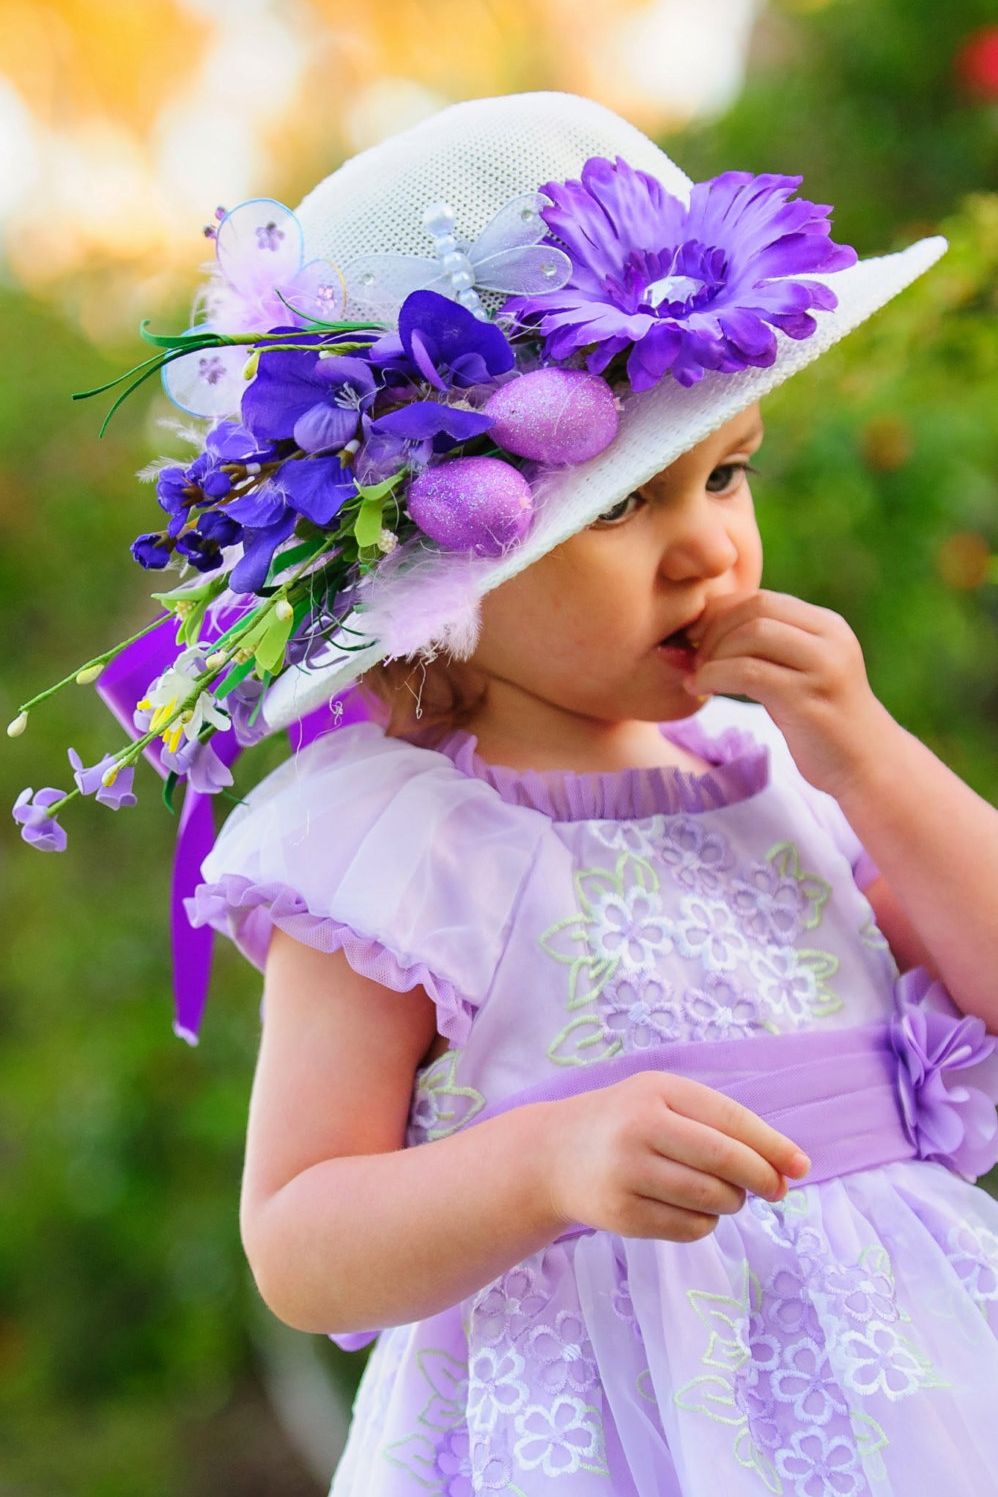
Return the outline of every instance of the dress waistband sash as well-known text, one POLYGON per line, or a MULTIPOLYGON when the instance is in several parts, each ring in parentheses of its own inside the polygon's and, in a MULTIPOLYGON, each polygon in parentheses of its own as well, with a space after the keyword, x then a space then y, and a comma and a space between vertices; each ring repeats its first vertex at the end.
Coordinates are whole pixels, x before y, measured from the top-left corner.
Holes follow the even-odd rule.
MULTIPOLYGON (((813 1167, 802 1180, 787 1179, 792 1188, 915 1157, 942 1163, 972 1183, 998 1162, 998 1037, 988 1033, 981 1018, 961 1014, 939 981, 933 982, 923 967, 901 975, 895 986, 897 1012, 888 1020, 836 1030, 809 1030, 720 1040, 664 1043, 557 1074, 486 1107, 464 1126, 473 1127, 516 1106, 562 1099, 611 1085, 643 1070, 671 1071, 715 1088, 752 1110, 807 1152, 813 1167)), ((558 1241, 594 1230, 579 1223, 560 1235, 558 1241)))
MULTIPOLYGON (((998 1164, 998 1037, 988 1032, 981 1018, 962 1014, 942 983, 920 966, 897 977, 893 991, 895 1010, 889 1020, 841 1029, 754 1035, 729 1040, 668 1043, 564 1071, 489 1105, 462 1126, 472 1128, 517 1106, 560 1099, 610 1085, 642 1070, 672 1071, 718 1089, 750 1108, 804 1149, 813 1165, 804 1180, 788 1180, 791 1188, 915 1157, 945 1165, 971 1183, 998 1164)), ((332 1334, 330 1338, 345 1350, 360 1349, 375 1339, 378 1330, 332 1334)), ((581 1223, 570 1226, 555 1242, 597 1230, 581 1223)))

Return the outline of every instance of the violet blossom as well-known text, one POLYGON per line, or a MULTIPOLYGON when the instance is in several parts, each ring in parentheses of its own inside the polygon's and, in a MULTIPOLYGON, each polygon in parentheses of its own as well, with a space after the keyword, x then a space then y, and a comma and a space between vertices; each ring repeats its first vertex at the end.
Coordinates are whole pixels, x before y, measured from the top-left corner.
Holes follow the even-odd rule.
POLYGON ((209 740, 203 742, 197 738, 188 738, 174 751, 164 746, 161 752, 161 762, 165 768, 181 777, 185 775, 192 791, 203 794, 216 794, 222 789, 233 784, 233 776, 229 768, 221 759, 209 740))
POLYGON ((537 327, 549 358, 562 362, 585 349, 588 370, 601 373, 615 356, 629 350, 625 370, 633 391, 647 390, 668 372, 684 387, 697 383, 709 369, 726 373, 772 365, 778 352, 774 328, 799 341, 818 329, 811 311, 835 309, 838 297, 820 282, 801 278, 801 273, 838 271, 856 263, 855 250, 830 240, 829 206, 791 198, 802 177, 730 171, 693 186, 688 208, 651 175, 632 168, 625 160, 594 157, 585 162, 578 180, 545 183, 541 190, 552 202, 540 210, 554 241, 566 248, 575 268, 565 287, 541 296, 516 296, 504 302, 503 313, 537 327))
POLYGON ((515 353, 499 327, 479 319, 471 312, 449 298, 429 290, 417 290, 406 298, 399 312, 398 333, 385 334, 367 349, 367 360, 383 370, 392 383, 424 380, 440 391, 489 383, 514 368, 515 353))
POLYGON ((71 746, 67 751, 76 784, 81 794, 85 796, 94 795, 97 802, 116 810, 137 804, 137 799, 132 790, 135 766, 130 764, 120 770, 110 786, 102 784, 102 776, 115 762, 116 755, 107 754, 94 766, 85 768, 77 751, 71 746))
POLYGON ((46 814, 47 808, 65 797, 67 792, 51 787, 40 789, 36 794, 29 786, 18 795, 12 810, 13 819, 20 824, 22 839, 39 850, 60 852, 65 850, 67 845, 67 834, 55 818, 46 814))
POLYGON ((242 419, 258 440, 270 441, 291 438, 306 452, 315 453, 341 449, 357 434, 361 413, 371 406, 377 391, 374 374, 364 359, 341 355, 321 358, 310 352, 279 350, 262 355, 255 377, 245 390, 242 401, 242 419))

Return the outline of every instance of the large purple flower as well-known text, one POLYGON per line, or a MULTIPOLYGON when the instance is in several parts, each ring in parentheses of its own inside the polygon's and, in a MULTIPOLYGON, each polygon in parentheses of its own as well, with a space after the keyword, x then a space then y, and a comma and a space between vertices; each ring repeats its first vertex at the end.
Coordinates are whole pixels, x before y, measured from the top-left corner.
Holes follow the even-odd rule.
POLYGON ((601 373, 616 355, 630 349, 625 370, 633 391, 649 389, 668 371, 682 386, 694 385, 708 369, 732 374, 748 366, 769 367, 778 354, 774 328, 797 340, 811 336, 818 328, 812 310, 834 310, 838 297, 820 282, 800 278, 801 273, 838 271, 856 262, 855 250, 830 240, 829 206, 788 200, 803 178, 731 171, 693 186, 688 208, 653 177, 632 167, 624 160, 592 157, 583 166, 580 180, 547 183, 540 189, 552 202, 541 210, 553 241, 564 246, 574 265, 573 275, 562 289, 542 295, 508 298, 502 312, 537 326, 549 357, 560 362, 585 349, 588 370, 601 373))

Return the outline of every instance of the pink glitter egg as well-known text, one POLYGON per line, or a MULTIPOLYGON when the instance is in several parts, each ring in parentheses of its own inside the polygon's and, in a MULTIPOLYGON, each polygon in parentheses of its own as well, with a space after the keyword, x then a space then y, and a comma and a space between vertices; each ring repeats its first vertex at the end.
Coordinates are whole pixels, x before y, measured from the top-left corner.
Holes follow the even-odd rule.
POLYGON ((495 557, 526 534, 533 516, 533 501, 529 483, 517 469, 499 459, 488 457, 466 457, 447 460, 417 476, 409 486, 407 497, 408 514, 420 529, 446 549, 495 557))
POLYGON ((483 410, 495 420, 489 434, 497 445, 512 453, 552 465, 579 463, 598 455, 614 440, 619 424, 619 413, 611 387, 601 376, 579 370, 541 368, 507 381, 490 397, 483 410))

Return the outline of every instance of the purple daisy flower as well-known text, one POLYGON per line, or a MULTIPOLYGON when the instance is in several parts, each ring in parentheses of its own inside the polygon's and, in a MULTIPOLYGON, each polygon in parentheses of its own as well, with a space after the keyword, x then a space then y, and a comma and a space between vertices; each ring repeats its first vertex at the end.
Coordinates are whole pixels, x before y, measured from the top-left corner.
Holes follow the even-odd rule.
POLYGON ((42 851, 65 851, 67 844, 67 834, 55 818, 45 814, 48 807, 66 796, 65 791, 51 787, 40 789, 36 794, 29 786, 19 794, 12 810, 13 819, 20 824, 22 839, 42 851))
POLYGON ((803 178, 731 171, 693 186, 688 208, 651 175, 632 168, 625 160, 592 157, 583 166, 580 180, 547 183, 540 189, 552 202, 541 210, 552 240, 567 250, 575 269, 566 286, 555 292, 507 299, 502 311, 537 326, 549 358, 560 362, 585 349, 588 370, 601 373, 615 356, 629 349, 626 368, 632 390, 647 390, 669 371, 683 387, 697 383, 709 369, 731 374, 748 366, 769 367, 778 354, 774 328, 799 341, 812 335, 818 327, 811 311, 835 309, 838 299, 827 287, 800 274, 838 271, 856 263, 856 251, 830 240, 829 206, 788 200, 803 178))

